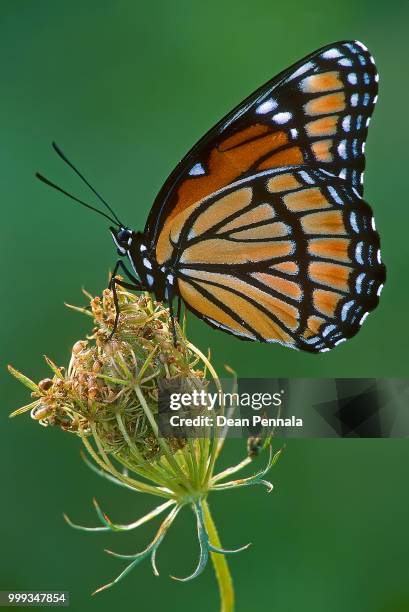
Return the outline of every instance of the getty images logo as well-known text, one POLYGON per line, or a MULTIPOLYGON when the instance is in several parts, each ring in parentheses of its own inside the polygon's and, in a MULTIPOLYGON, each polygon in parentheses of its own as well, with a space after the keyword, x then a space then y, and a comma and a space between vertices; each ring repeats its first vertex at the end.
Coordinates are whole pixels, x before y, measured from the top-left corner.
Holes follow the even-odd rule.
POLYGON ((225 407, 247 407, 257 411, 266 408, 274 407, 279 408, 282 404, 284 391, 270 393, 266 392, 242 393, 231 393, 219 391, 213 393, 202 390, 197 390, 187 393, 171 393, 169 399, 169 406, 171 410, 176 411, 182 408, 205 408, 210 411, 222 406, 225 407))

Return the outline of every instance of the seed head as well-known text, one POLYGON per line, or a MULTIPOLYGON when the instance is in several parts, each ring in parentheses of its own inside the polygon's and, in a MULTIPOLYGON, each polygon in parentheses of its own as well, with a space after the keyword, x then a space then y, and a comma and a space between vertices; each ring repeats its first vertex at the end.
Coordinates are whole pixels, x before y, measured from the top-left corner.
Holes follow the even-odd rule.
POLYGON ((216 461, 223 447, 224 439, 218 439, 213 431, 201 430, 195 439, 160 437, 156 420, 159 410, 159 389, 175 394, 206 390, 208 382, 205 371, 220 390, 220 383, 210 361, 189 341, 177 323, 175 345, 169 310, 146 294, 138 296, 121 289, 118 293, 120 313, 117 329, 113 335, 116 312, 112 291, 106 289, 101 296, 93 297, 88 294, 89 306, 85 308, 71 307, 93 319, 92 335, 73 344, 68 368, 59 367, 46 357, 53 376, 43 379, 37 384, 10 366, 10 373, 31 390, 32 402, 13 412, 13 416, 29 411, 33 419, 44 426, 54 426, 79 436, 94 463, 87 462, 97 473, 120 485, 142 493, 149 493, 166 501, 140 519, 128 525, 116 525, 94 504, 103 527, 84 528, 66 519, 71 526, 88 531, 121 531, 133 529, 152 519, 165 510, 170 509, 151 544, 141 554, 122 556, 126 559, 133 559, 125 570, 114 580, 98 590, 114 586, 137 562, 150 555, 154 571, 157 575, 155 559, 157 549, 173 521, 184 506, 189 505, 195 513, 200 547, 200 561, 192 575, 182 580, 189 580, 201 574, 211 553, 215 565, 220 556, 234 551, 221 549, 206 501, 209 491, 263 484, 271 491, 272 485, 263 478, 280 454, 271 454, 266 468, 252 476, 226 482, 228 478, 249 464, 254 456, 265 446, 260 439, 253 440, 249 447, 250 455, 238 464, 214 475, 216 461))
MULTIPOLYGON (((116 313, 112 292, 106 289, 101 297, 91 297, 89 310, 79 309, 93 316, 94 326, 92 335, 87 339, 78 340, 73 345, 69 365, 65 373, 53 364, 54 377, 41 380, 32 393, 37 400, 31 410, 31 417, 45 426, 52 425, 80 435, 90 435, 93 431, 97 435, 104 451, 129 467, 139 467, 134 451, 136 447, 141 460, 159 460, 163 453, 156 437, 157 432, 148 415, 157 416, 159 380, 177 387, 183 386, 184 391, 206 385, 203 369, 197 368, 197 355, 193 352, 177 324, 177 345, 174 344, 168 310, 148 295, 136 296, 126 291, 119 291, 120 311, 119 323, 115 335, 111 338, 116 313)), ((169 447, 174 451, 185 443, 185 439, 169 440, 169 447)))

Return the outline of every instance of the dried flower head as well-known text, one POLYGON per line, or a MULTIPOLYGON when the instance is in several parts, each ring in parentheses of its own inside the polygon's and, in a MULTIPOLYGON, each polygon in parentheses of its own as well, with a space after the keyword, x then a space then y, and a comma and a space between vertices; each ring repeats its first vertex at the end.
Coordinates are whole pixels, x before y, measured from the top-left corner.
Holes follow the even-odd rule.
POLYGON ((81 527, 65 517, 72 527, 89 531, 121 531, 134 529, 165 511, 170 510, 151 543, 143 552, 130 555, 109 554, 128 560, 128 565, 116 579, 100 588, 96 592, 114 585, 145 557, 150 556, 154 572, 158 573, 155 562, 156 550, 176 516, 184 506, 190 506, 196 515, 200 552, 199 563, 191 576, 179 580, 189 580, 200 574, 208 561, 209 552, 215 565, 225 611, 232 609, 233 592, 224 554, 235 552, 222 550, 207 502, 208 494, 213 490, 222 490, 262 483, 271 491, 272 485, 263 478, 280 454, 272 454, 269 441, 257 440, 257 448, 270 446, 270 455, 266 468, 252 476, 227 482, 225 480, 249 464, 256 453, 218 474, 214 474, 215 463, 223 447, 224 438, 217 437, 215 431, 207 429, 196 439, 162 437, 158 430, 158 389, 165 384, 182 392, 205 389, 210 379, 220 389, 219 379, 208 358, 188 340, 183 329, 176 323, 176 345, 173 338, 172 325, 168 309, 147 294, 136 295, 122 289, 118 293, 120 308, 119 324, 111 338, 116 312, 112 292, 106 289, 101 297, 93 297, 86 293, 90 304, 88 308, 70 307, 92 318, 94 325, 91 336, 74 344, 68 368, 58 367, 46 357, 53 376, 35 383, 10 366, 9 371, 31 390, 33 402, 13 412, 11 417, 30 410, 31 417, 44 426, 55 426, 79 436, 94 463, 85 458, 86 463, 100 475, 131 490, 151 494, 162 499, 162 503, 145 516, 128 525, 116 525, 101 510, 95 500, 95 508, 102 525, 98 527, 81 527))

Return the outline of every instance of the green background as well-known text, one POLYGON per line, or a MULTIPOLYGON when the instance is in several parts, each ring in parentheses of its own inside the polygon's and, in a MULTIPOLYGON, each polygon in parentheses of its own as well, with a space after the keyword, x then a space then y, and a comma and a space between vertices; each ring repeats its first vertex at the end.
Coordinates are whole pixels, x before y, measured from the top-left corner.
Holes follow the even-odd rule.
MULTIPOLYGON (((142 229, 153 198, 172 167, 205 130, 264 81, 309 52, 332 41, 348 38, 363 40, 375 56, 380 74, 380 96, 367 147, 366 197, 374 208, 389 277, 378 309, 370 317, 358 336, 330 353, 314 356, 275 346, 243 343, 189 317, 190 338, 205 350, 210 345, 217 367, 229 362, 243 377, 327 376, 406 376, 409 329, 406 323, 409 286, 407 280, 409 207, 407 195, 408 5, 403 2, 275 2, 271 0, 185 1, 1 1, 0 6, 0 124, 2 237, 0 244, 3 267, 1 310, 2 388, 0 459, 2 478, 0 521, 0 589, 58 589, 71 591, 71 610, 191 610, 217 610, 217 590, 210 567, 197 581, 183 585, 170 580, 167 574, 184 575, 193 567, 197 556, 193 519, 186 509, 159 551, 160 577, 155 579, 147 562, 114 589, 91 600, 89 592, 115 576, 123 562, 104 556, 103 547, 130 552, 143 548, 153 532, 153 525, 127 535, 94 535, 71 531, 62 521, 62 510, 79 522, 95 523, 90 500, 95 495, 111 517, 123 522, 132 520, 153 506, 150 499, 119 490, 88 472, 79 459, 80 441, 59 431, 43 429, 25 417, 9 422, 6 414, 28 400, 26 391, 4 373, 7 361, 37 380, 48 373, 41 357, 44 352, 61 365, 67 362, 70 346, 87 332, 87 320, 65 309, 62 302, 82 303, 81 286, 98 293, 105 285, 116 255, 104 220, 35 182, 34 170, 40 170, 69 190, 92 200, 77 179, 49 148, 55 138, 131 226, 142 229)), ((409 610, 408 527, 409 493, 407 482, 409 447, 406 440, 343 440, 292 440, 272 475, 276 490, 269 496, 256 488, 216 495, 211 500, 224 545, 229 548, 251 541, 253 546, 230 561, 237 590, 237 611, 258 610, 333 612, 401 612, 409 610)), ((224 463, 239 459, 245 452, 244 440, 228 443, 224 463)))

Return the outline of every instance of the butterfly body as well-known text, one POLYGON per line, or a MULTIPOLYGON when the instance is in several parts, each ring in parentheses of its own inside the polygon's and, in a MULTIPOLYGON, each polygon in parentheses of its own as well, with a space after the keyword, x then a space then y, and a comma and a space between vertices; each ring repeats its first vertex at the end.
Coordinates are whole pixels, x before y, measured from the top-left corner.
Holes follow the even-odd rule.
POLYGON ((111 227, 110 229, 112 237, 117 248, 117 253, 121 258, 124 257, 129 261, 132 271, 129 273, 126 266, 122 266, 126 273, 137 289, 148 291, 154 291, 156 298, 161 301, 168 300, 167 296, 173 285, 170 278, 166 278, 171 274, 165 266, 159 266, 155 255, 152 251, 148 249, 149 244, 146 239, 145 234, 141 232, 135 231, 127 227, 120 226, 119 228, 111 227))
POLYGON ((157 298, 170 304, 177 295, 188 308, 210 325, 245 340, 277 342, 289 347, 317 353, 327 351, 356 334, 369 313, 377 306, 386 276, 380 253, 380 242, 371 208, 363 199, 363 173, 365 165, 365 144, 369 123, 377 98, 378 76, 373 58, 363 44, 355 41, 342 41, 322 48, 301 60, 261 87, 221 120, 192 148, 168 177, 153 204, 143 232, 135 232, 122 226, 111 230, 119 255, 129 260, 132 271, 121 265, 136 288, 154 292, 157 298))

